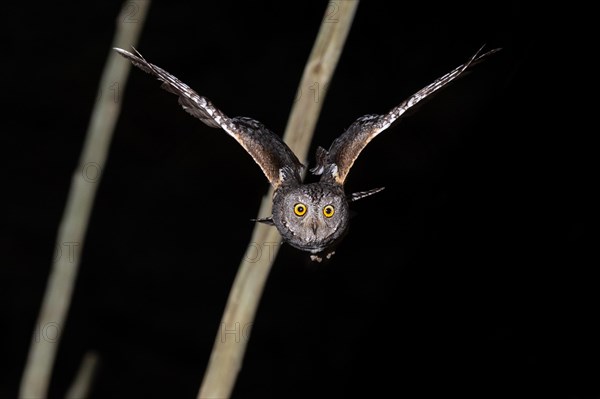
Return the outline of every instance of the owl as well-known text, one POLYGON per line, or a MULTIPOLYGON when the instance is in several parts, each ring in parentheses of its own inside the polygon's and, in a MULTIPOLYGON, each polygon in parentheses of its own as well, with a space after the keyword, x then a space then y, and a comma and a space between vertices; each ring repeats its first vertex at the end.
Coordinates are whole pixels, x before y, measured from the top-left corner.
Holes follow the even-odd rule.
POLYGON ((152 75, 162 82, 162 88, 178 96, 183 109, 210 127, 222 129, 239 143, 255 161, 273 187, 272 216, 251 220, 275 226, 286 243, 300 250, 309 252, 312 260, 320 262, 325 258, 329 259, 335 253, 334 249, 347 232, 349 225, 349 203, 379 192, 382 188, 348 194, 344 191, 344 182, 357 157, 369 142, 395 122, 409 109, 463 74, 466 70, 500 49, 481 53, 481 49, 469 60, 420 90, 385 114, 362 116, 353 123, 333 142, 328 150, 318 146, 316 153, 316 165, 310 170, 313 174, 321 176, 317 183, 303 183, 303 165, 280 137, 256 120, 245 117, 228 117, 205 97, 199 95, 187 85, 161 68, 146 61, 140 53, 134 50, 136 54, 115 47, 118 53, 132 62, 135 66, 152 75))

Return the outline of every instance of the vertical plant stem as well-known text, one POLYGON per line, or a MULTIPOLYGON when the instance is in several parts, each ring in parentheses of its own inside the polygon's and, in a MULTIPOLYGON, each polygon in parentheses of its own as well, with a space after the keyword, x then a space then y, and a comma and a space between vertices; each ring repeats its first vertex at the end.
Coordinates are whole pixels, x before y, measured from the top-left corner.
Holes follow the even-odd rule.
MULTIPOLYGON (((36 399, 46 397, 54 363, 62 332, 64 328, 84 244, 86 231, 96 192, 100 182, 115 124, 120 112, 122 95, 131 64, 114 52, 110 51, 100 82, 98 97, 92 113, 78 165, 73 175, 66 205, 58 230, 56 245, 58 256, 51 269, 39 315, 35 327, 36 331, 47 331, 46 326, 53 326, 57 334, 50 339, 34 335, 31 344, 20 387, 19 398, 36 399)), ((116 32, 112 47, 129 47, 137 43, 151 0, 134 0, 125 3, 116 21, 116 32)))
MULTIPOLYGON (((237 376, 241 368, 250 330, 270 269, 279 249, 281 237, 275 228, 257 223, 254 229, 248 249, 240 265, 228 298, 204 378, 198 395, 198 399, 221 398, 229 398, 233 390, 237 376)), ((318 97, 309 94, 309 88, 322 88, 327 86, 331 79, 340 56, 358 4, 359 0, 339 0, 330 2, 308 61, 305 67, 294 106, 290 115, 283 139, 301 160, 305 161, 324 98, 323 91, 318 92, 318 97)), ((263 199, 258 215, 260 217, 271 214, 272 193, 271 189, 263 199)))
POLYGON ((78 372, 73 382, 65 396, 66 399, 86 399, 90 394, 91 387, 92 387, 97 367, 99 361, 98 354, 94 352, 87 352, 84 356, 78 372))

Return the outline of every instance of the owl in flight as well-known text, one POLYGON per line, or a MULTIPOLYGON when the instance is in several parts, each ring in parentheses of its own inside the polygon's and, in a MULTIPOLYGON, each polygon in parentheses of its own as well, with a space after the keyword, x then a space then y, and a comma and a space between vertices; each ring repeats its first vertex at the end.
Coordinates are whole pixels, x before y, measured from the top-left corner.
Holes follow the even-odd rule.
POLYGON ((118 53, 132 62, 135 66, 152 75, 162 82, 161 87, 179 97, 179 103, 183 109, 210 127, 222 129, 237 141, 250 155, 259 166, 274 189, 272 209, 272 216, 254 220, 272 225, 277 228, 285 242, 298 249, 311 253, 311 259, 320 262, 324 257, 328 259, 334 253, 333 248, 343 237, 349 226, 349 203, 379 192, 382 188, 348 194, 344 190, 344 182, 354 162, 366 145, 412 107, 452 81, 483 59, 499 50, 495 49, 482 54, 480 50, 469 60, 417 92, 385 114, 362 116, 349 126, 345 132, 335 139, 328 150, 318 146, 316 154, 316 166, 310 170, 313 174, 322 176, 317 183, 304 184, 302 177, 303 165, 283 140, 258 121, 245 117, 229 117, 217 108, 206 98, 197 94, 194 90, 163 69, 146 61, 138 52, 134 54, 119 48, 114 48, 118 53))

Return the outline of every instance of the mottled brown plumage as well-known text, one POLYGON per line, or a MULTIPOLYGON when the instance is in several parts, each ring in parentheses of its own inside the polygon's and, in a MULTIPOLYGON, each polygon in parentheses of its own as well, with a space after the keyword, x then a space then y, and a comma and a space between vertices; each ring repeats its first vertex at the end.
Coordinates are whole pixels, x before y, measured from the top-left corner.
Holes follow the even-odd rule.
POLYGON ((303 165, 280 137, 276 135, 258 121, 245 117, 237 117, 229 118, 206 98, 200 95, 178 79, 161 68, 146 61, 139 53, 135 55, 119 48, 114 48, 117 52, 129 60, 136 66, 159 79, 164 83, 160 87, 179 96, 179 103, 185 111, 196 117, 209 126, 215 128, 221 128, 240 143, 244 149, 248 152, 260 167, 271 184, 276 188, 289 179, 296 183, 301 183, 301 172, 303 165))
POLYGON ((117 52, 129 60, 136 66, 162 81, 162 88, 179 96, 179 102, 186 111, 211 127, 223 129, 244 147, 260 167, 274 189, 272 216, 255 221, 276 225, 285 242, 299 249, 312 253, 311 259, 318 261, 333 254, 332 248, 342 239, 348 229, 349 217, 348 203, 379 192, 382 188, 345 195, 343 184, 357 157, 370 141, 400 118, 407 110, 463 74, 467 69, 498 50, 492 50, 482 54, 478 51, 468 62, 456 68, 422 89, 384 115, 366 115, 359 118, 340 136, 334 141, 328 151, 319 146, 316 155, 316 166, 310 171, 322 177, 318 183, 303 184, 301 176, 303 165, 280 137, 272 132, 259 122, 247 117, 228 117, 204 97, 200 96, 188 86, 169 73, 145 60, 140 54, 136 55, 124 50, 115 48, 117 52))

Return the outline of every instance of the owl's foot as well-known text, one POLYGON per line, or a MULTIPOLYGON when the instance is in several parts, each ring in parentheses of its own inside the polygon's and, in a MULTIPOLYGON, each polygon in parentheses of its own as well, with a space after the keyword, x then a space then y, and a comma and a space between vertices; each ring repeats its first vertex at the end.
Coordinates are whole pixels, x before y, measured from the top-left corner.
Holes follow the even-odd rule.
MULTIPOLYGON (((310 259, 313 261, 319 262, 319 263, 323 261, 323 257, 322 257, 319 255, 310 255, 310 259)), ((325 255, 325 257, 328 261, 335 253, 335 251, 331 251, 325 255)))

